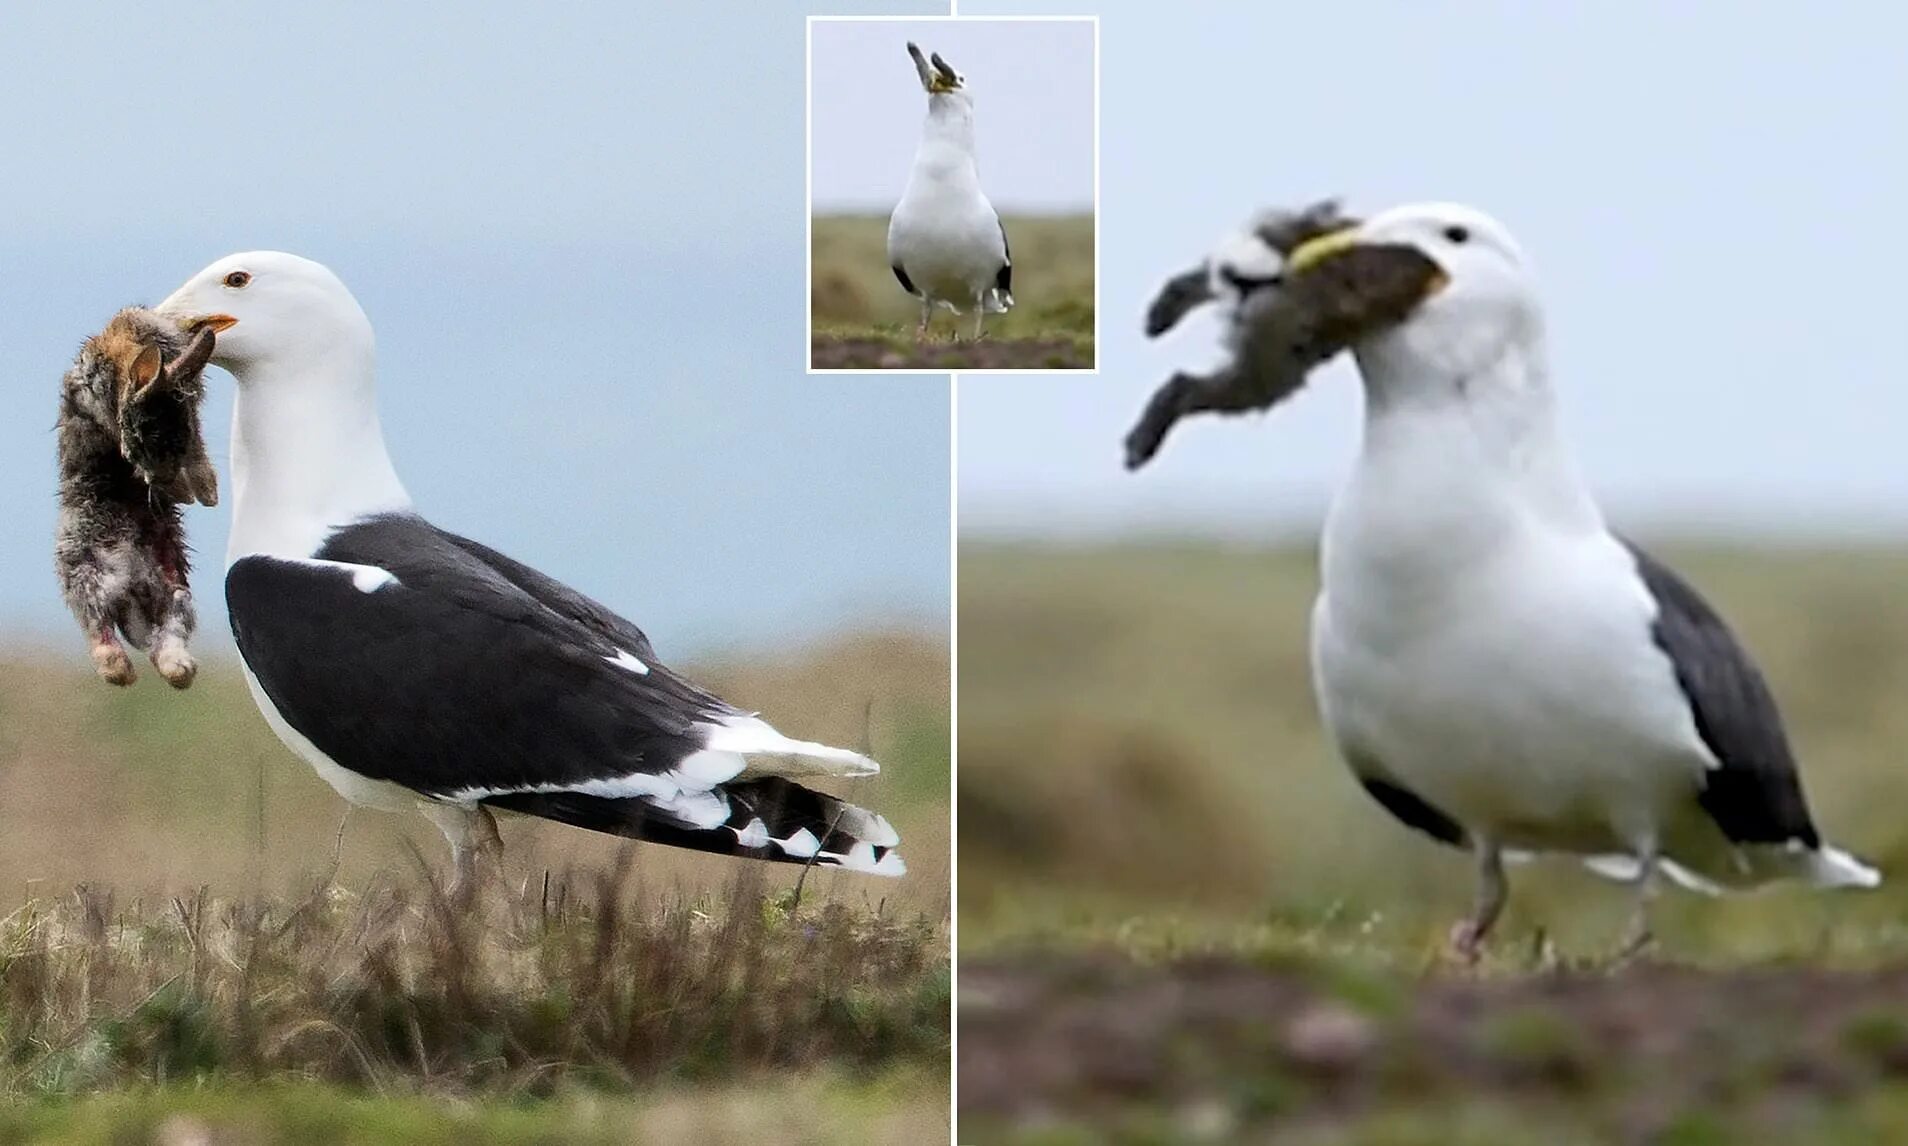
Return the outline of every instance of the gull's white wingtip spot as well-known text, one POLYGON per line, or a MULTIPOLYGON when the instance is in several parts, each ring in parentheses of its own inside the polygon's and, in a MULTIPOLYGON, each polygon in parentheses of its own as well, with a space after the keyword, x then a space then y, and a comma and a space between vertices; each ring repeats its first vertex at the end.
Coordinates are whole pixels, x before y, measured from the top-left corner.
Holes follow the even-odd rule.
POLYGON ((795 832, 785 840, 777 839, 772 841, 788 855, 800 858, 807 858, 816 856, 820 849, 820 842, 814 834, 805 827, 795 832))
POLYGON ((735 833, 740 846, 759 849, 767 846, 770 840, 766 825, 759 817, 751 819, 743 829, 732 829, 735 833))
POLYGON ((896 877, 906 874, 906 865, 899 852, 889 850, 877 860, 875 845, 866 841, 861 841, 852 846, 847 854, 823 853, 823 857, 833 860, 844 870, 887 877, 896 877))
POLYGON ((875 846, 887 848, 896 846, 900 841, 900 835, 883 816, 851 805, 843 805, 839 827, 852 835, 875 846))

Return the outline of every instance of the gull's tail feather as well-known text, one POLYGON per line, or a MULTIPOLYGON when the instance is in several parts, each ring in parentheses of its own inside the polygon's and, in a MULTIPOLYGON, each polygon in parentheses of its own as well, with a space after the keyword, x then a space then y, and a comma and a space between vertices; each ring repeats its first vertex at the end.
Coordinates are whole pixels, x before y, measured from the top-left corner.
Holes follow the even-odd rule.
MULTIPOLYGON (((1721 895, 1733 890, 1744 890, 1775 879, 1799 879, 1821 888, 1874 888, 1883 880, 1879 871, 1843 850, 1825 844, 1818 849, 1765 846, 1742 851, 1737 869, 1730 872, 1704 873, 1665 857, 1658 860, 1660 871, 1682 887, 1708 895, 1721 895)), ((1638 860, 1629 855, 1600 855, 1583 857, 1583 865, 1595 873, 1620 882, 1633 882, 1638 876, 1638 860)))
POLYGON ((1824 844, 1821 848, 1808 853, 1808 878, 1819 887, 1832 887, 1875 888, 1882 882, 1882 875, 1878 870, 1843 850, 1824 844))
POLYGON ((508 793, 483 798, 482 804, 617 836, 694 850, 765 860, 831 866, 882 876, 901 876, 907 869, 898 851, 899 835, 883 816, 777 777, 725 783, 690 800, 665 802, 646 797, 611 797, 572 792, 508 793))
POLYGON ((732 755, 739 758, 740 769, 729 774, 749 778, 766 776, 789 777, 814 776, 856 777, 878 774, 880 765, 864 754, 815 742, 798 740, 786 736, 756 716, 731 716, 720 722, 702 725, 704 751, 732 755))

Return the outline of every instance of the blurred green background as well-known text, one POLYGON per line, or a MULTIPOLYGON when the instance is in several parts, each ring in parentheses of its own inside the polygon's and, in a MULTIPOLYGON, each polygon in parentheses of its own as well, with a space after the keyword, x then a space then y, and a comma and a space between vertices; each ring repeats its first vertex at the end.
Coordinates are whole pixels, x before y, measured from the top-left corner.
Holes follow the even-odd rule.
MULTIPOLYGON (((1259 924, 1334 931, 1413 957, 1436 947, 1470 902, 1470 859, 1402 827, 1357 787, 1324 738, 1309 683, 1307 625, 1317 582, 1313 551, 1185 542, 1083 544, 1064 548, 966 539, 960 551, 960 938, 964 951, 1126 932, 1174 943, 1230 942, 1259 924)), ((1908 871, 1908 770, 1900 760, 1908 729, 1908 551, 1690 547, 1666 541, 1649 545, 1693 580, 1730 621, 1764 667, 1789 723, 1816 818, 1827 835, 1890 872, 1908 871)), ((1826 894, 1782 887, 1720 900, 1666 891, 1656 913, 1665 950, 1711 962, 1820 953, 1855 960, 1908 939, 1908 878, 1895 878, 1876 894, 1826 894)), ((1542 926, 1564 950, 1593 953, 1615 942, 1628 892, 1558 860, 1514 869, 1503 944, 1542 926)))

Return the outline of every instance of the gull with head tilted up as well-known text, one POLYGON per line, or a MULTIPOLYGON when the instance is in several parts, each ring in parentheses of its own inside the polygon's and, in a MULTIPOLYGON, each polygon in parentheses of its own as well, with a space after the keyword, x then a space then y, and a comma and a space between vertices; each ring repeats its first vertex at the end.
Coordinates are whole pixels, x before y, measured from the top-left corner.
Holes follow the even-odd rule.
POLYGON ((192 278, 156 309, 191 329, 211 322, 221 329, 212 361, 238 380, 231 449, 234 519, 227 555, 226 592, 232 627, 255 702, 276 734, 351 802, 387 809, 420 808, 452 842, 458 888, 470 889, 476 856, 496 842, 493 808, 529 814, 592 830, 703 851, 895 875, 905 870, 886 818, 796 782, 805 777, 864 777, 879 767, 859 752, 791 738, 663 666, 643 631, 604 606, 494 549, 431 525, 417 513, 387 454, 376 402, 375 344, 370 321, 340 279, 319 263, 284 253, 254 252, 223 258, 192 278))
POLYGON ((1467 206, 1405 206, 1311 239, 1291 253, 1283 273, 1300 276, 1353 252, 1428 265, 1416 305, 1350 342, 1366 393, 1362 450, 1328 515, 1321 546, 1322 585, 1312 615, 1312 670, 1324 723, 1356 779, 1383 808, 1412 828, 1474 855, 1479 885, 1475 910, 1452 934, 1457 953, 1474 959, 1506 901, 1505 856, 1534 852, 1569 853, 1637 889, 1625 950, 1648 941, 1647 903, 1660 875, 1707 892, 1794 877, 1823 886, 1875 886, 1878 872, 1823 840, 1811 818, 1790 744, 1765 679, 1716 612, 1674 571, 1609 529, 1559 431, 1540 303, 1525 255, 1500 223, 1467 206))
POLYGON ((936 53, 926 57, 912 41, 906 45, 930 105, 908 183, 890 221, 887 242, 890 267, 903 289, 920 299, 921 314, 916 337, 925 336, 935 304, 960 313, 971 307, 975 313, 973 335, 978 340, 986 313, 1002 313, 1012 308, 1012 263, 1003 224, 980 186, 975 155, 974 104, 963 78, 936 53))

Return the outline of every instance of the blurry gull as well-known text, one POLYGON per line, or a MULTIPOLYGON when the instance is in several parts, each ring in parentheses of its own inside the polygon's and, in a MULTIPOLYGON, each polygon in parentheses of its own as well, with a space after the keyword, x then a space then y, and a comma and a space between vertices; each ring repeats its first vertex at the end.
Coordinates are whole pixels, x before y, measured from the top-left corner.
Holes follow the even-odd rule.
POLYGON ((975 311, 973 337, 980 338, 985 314, 1006 312, 1014 305, 1011 290, 1012 265, 1004 226, 980 186, 975 159, 973 103, 962 78, 936 53, 925 59, 915 43, 906 44, 928 98, 928 114, 908 183, 890 221, 887 243, 890 265, 902 288, 922 301, 917 337, 925 336, 935 303, 960 314, 970 307, 975 311))
POLYGON ((879 765, 860 753, 788 737, 666 668, 638 627, 576 591, 475 541, 438 529, 417 514, 386 453, 376 402, 374 337, 369 320, 342 282, 321 264, 279 252, 254 252, 222 258, 193 277, 157 309, 188 326, 223 324, 212 360, 238 380, 232 439, 234 519, 227 556, 226 594, 233 630, 254 700, 276 734, 350 802, 390 810, 420 808, 452 843, 458 888, 470 888, 476 855, 497 843, 492 808, 529 814, 596 831, 696 850, 901 875, 898 835, 883 817, 796 783, 795 778, 869 776, 879 765))
POLYGON ((1351 343, 1366 393, 1363 448, 1325 523, 1312 632, 1313 676, 1325 726, 1364 790, 1404 824, 1475 855, 1479 883, 1475 910, 1451 935, 1457 953, 1474 959, 1507 899, 1504 857, 1522 852, 1567 852, 1636 888, 1625 951, 1648 942, 1648 902, 1660 873, 1705 892, 1793 877, 1822 886, 1876 886, 1877 871, 1824 841, 1812 821, 1783 724, 1762 674, 1713 609, 1666 565, 1609 531, 1559 432, 1545 346, 1543 312, 1523 253, 1500 223, 1466 206, 1405 206, 1305 242, 1286 261, 1291 275, 1355 251, 1389 250, 1436 264, 1415 309, 1351 343))

